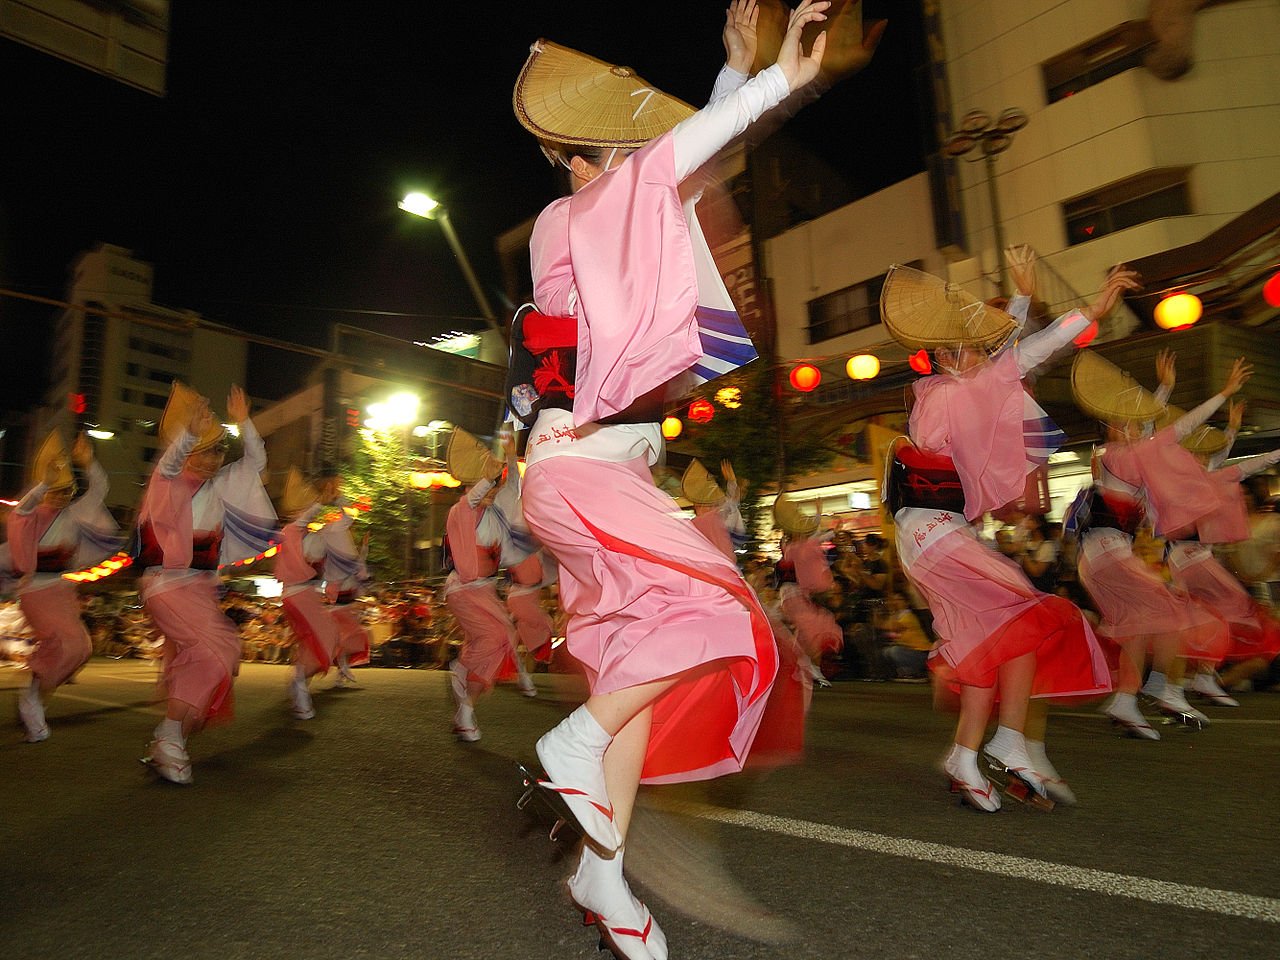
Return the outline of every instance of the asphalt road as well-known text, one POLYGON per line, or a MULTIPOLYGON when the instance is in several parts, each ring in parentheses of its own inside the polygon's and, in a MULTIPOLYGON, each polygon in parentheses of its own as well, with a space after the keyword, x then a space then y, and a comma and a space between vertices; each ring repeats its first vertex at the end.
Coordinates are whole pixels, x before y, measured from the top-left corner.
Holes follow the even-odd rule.
MULTIPOLYGON (((358 691, 318 691, 316 720, 296 722, 286 713, 286 666, 247 664, 237 684, 237 719, 192 741, 196 784, 185 788, 154 781, 137 761, 156 721, 151 663, 95 660, 50 705, 53 738, 40 745, 21 744, 16 726, 0 736, 0 951, 4 958, 161 958, 165 960, 596 957, 596 935, 581 926, 563 887, 574 857, 572 836, 553 842, 538 808, 518 812, 517 760, 532 760, 535 738, 581 701, 573 676, 539 674, 536 701, 501 688, 479 706, 482 741, 464 746, 451 737, 447 678, 442 672, 362 669, 358 691)), ((1280 955, 1279 694, 1251 694, 1239 710, 1211 709, 1212 725, 1199 733, 1167 728, 1160 744, 1122 739, 1085 706, 1054 714, 1049 751, 1081 802, 1048 814, 1011 804, 994 816, 956 806, 937 767, 954 718, 932 711, 927 686, 852 682, 817 693, 809 723, 807 760, 799 766, 677 787, 645 788, 627 854, 633 885, 663 925, 674 958, 983 958, 1028 954, 1072 958, 1273 958, 1280 955)), ((13 718, 19 671, 1 670, 0 717, 13 718)))

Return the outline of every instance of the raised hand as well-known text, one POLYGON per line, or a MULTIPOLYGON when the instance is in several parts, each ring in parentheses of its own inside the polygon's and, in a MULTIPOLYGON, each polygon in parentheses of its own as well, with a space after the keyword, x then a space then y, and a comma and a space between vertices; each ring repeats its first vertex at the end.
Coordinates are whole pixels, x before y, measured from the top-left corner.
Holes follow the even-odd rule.
POLYGON ((740 73, 749 74, 755 59, 758 45, 757 25, 760 11, 756 0, 732 0, 726 12, 726 23, 722 33, 722 39, 726 53, 726 65, 740 73))
POLYGON ((1176 380, 1176 353, 1168 349, 1162 349, 1157 353, 1155 368, 1160 384, 1170 390, 1174 387, 1176 380))
POLYGON ((228 416, 232 422, 239 424, 249 419, 250 411, 250 404, 246 393, 239 385, 233 385, 229 394, 226 407, 228 416))
POLYGON ((1245 401, 1230 401, 1228 409, 1228 430, 1235 433, 1238 433, 1243 421, 1243 416, 1246 405, 1245 401))
POLYGON ((1121 264, 1112 268, 1107 277, 1103 287, 1094 303, 1085 308, 1082 312, 1093 321, 1099 321, 1109 313, 1124 292, 1141 289, 1141 281, 1137 272, 1121 264))
POLYGON ((198 438, 216 421, 206 398, 201 397, 193 409, 187 425, 188 433, 198 438))
POLYGON ((825 31, 819 33, 813 42, 808 55, 802 49, 802 33, 809 23, 826 21, 825 10, 831 6, 829 0, 805 0, 791 13, 776 62, 782 71, 791 91, 799 90, 817 77, 823 61, 827 39, 825 31))
POLYGON ((1033 248, 1025 244, 1018 244, 1007 247, 1004 252, 1007 265, 1011 276, 1020 295, 1028 297, 1034 296, 1036 289, 1036 269, 1037 255, 1033 248))
POLYGON ((846 78, 863 70, 870 62, 888 24, 887 20, 876 21, 864 29, 862 15, 862 0, 848 0, 832 15, 827 31, 827 44, 821 72, 834 81, 846 78))
POLYGON ((1244 357, 1239 357, 1235 361, 1224 387, 1220 392, 1223 397, 1228 398, 1237 393, 1253 374, 1252 364, 1247 363, 1244 357))

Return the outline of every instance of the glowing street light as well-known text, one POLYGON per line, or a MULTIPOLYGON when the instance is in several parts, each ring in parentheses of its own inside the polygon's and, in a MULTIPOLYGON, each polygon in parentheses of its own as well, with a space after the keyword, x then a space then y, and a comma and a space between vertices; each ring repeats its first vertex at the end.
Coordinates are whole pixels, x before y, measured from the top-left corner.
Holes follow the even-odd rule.
POLYGON ((447 240, 457 260, 479 309, 486 322, 505 339, 505 332, 496 315, 489 303, 457 236, 445 207, 433 198, 423 192, 410 192, 397 204, 398 208, 413 215, 439 222, 447 240))
POLYGON ((1202 304, 1199 298, 1193 294, 1182 292, 1165 297, 1158 302, 1153 311, 1156 324, 1165 330, 1176 330, 1191 326, 1200 319, 1202 312, 1202 304))

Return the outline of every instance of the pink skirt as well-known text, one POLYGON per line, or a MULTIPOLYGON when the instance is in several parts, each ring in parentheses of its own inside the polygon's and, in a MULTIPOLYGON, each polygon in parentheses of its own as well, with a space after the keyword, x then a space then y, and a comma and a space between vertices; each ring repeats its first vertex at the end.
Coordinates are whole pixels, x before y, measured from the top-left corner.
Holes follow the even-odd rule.
POLYGON ((37 644, 34 652, 27 661, 27 668, 46 690, 61 685, 86 663, 92 653, 92 642, 80 616, 80 606, 75 587, 70 581, 60 580, 45 587, 23 593, 18 599, 21 611, 31 627, 37 644))
POLYGON ((560 564, 560 599, 568 614, 567 643, 571 654, 583 664, 592 694, 602 694, 674 676, 679 680, 654 702, 652 727, 642 774, 644 783, 683 782, 740 771, 752 747, 778 667, 778 653, 766 616, 735 566, 702 535, 654 484, 644 458, 620 464, 568 456, 545 459, 529 468, 522 493, 526 522, 560 564))
POLYGON ((297 661, 303 666, 306 676, 324 675, 337 655, 339 643, 339 630, 317 590, 307 590, 282 599, 282 605, 297 644, 296 651, 297 661))
POLYGON ((794 628, 796 641, 804 652, 814 661, 818 661, 826 653, 837 653, 843 648, 844 642, 843 632, 831 611, 817 604, 798 588, 788 591, 781 603, 782 611, 794 628))
POLYGON ((1174 571, 1174 582, 1192 597, 1226 619, 1230 640, 1224 659, 1238 661, 1260 658, 1270 660, 1280 654, 1280 625, 1269 612, 1254 600, 1236 578, 1221 566, 1216 558, 1210 557, 1174 571))
POLYGON ((812 678, 807 668, 799 664, 804 655, 794 635, 780 619, 770 616, 769 620, 779 652, 779 672, 769 695, 766 709, 747 765, 752 768, 766 768, 801 762, 804 754, 804 725, 812 697, 812 678))
POLYGON ((359 666, 369 662, 370 654, 370 634, 354 611, 345 606, 338 605, 331 608, 331 614, 339 632, 338 654, 346 654, 349 666, 359 666))
POLYGON ((233 712, 233 678, 238 672, 242 643, 235 625, 218 606, 215 583, 209 578, 197 577, 157 594, 145 595, 144 606, 164 638, 162 696, 188 704, 197 711, 197 729, 205 724, 231 720, 233 712))
POLYGON ((1078 609, 1066 599, 1038 592, 1029 582, 1021 568, 962 530, 944 537, 911 565, 908 575, 928 602, 941 644, 929 663, 943 678, 964 685, 987 687, 995 686, 1000 665, 1032 651, 1036 654, 1036 671, 1031 696, 1045 699, 1102 695, 1111 689, 1110 671, 1100 645, 1078 609))
POLYGON ((1099 633, 1116 644, 1141 636, 1178 634, 1181 656, 1217 662, 1222 660, 1228 648, 1229 636, 1226 624, 1214 611, 1182 592, 1172 590, 1134 554, 1124 551, 1112 551, 1093 558, 1081 550, 1078 572, 1081 584, 1085 587, 1102 617, 1099 633))
POLYGON ((551 641, 552 621, 540 603, 541 587, 523 587, 514 583, 507 594, 506 602, 507 607, 514 621, 520 641, 531 654, 535 652, 551 641))
POLYGON ((515 630, 492 582, 478 586, 451 590, 446 597, 447 606, 461 627, 464 638, 458 658, 468 673, 468 684, 474 694, 486 692, 499 680, 511 675, 514 671, 515 630))

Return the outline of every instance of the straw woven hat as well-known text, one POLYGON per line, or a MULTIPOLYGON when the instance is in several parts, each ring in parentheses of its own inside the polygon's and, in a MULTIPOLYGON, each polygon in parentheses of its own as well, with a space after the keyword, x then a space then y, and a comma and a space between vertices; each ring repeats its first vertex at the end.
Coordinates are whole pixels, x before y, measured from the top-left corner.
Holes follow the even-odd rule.
MULTIPOLYGON (((159 424, 159 437, 166 446, 173 442, 187 427, 195 410, 204 400, 198 393, 176 379, 172 384, 170 394, 159 424)), ((225 430, 221 424, 215 421, 198 440, 191 453, 197 453, 208 449, 221 442, 225 436, 225 430)))
POLYGON ((684 498, 693 504, 702 505, 718 504, 727 496, 717 482, 696 458, 690 463, 681 480, 681 488, 684 498))
MULTIPOLYGON (((1198 456, 1212 457, 1227 447, 1229 440, 1225 431, 1209 424, 1203 424, 1179 442, 1185 449, 1198 456)), ((1185 415, 1186 411, 1170 404, 1156 420, 1156 428, 1161 429, 1175 422, 1185 415)))
POLYGON ((56 480, 50 485, 49 490, 63 490, 76 487, 75 480, 69 455, 61 432, 56 429, 50 432, 40 446, 32 465, 31 478, 33 484, 43 483, 49 466, 54 465, 57 470, 56 480))
POLYGON ((784 492, 778 494, 773 506, 773 512, 774 524, 788 534, 794 536, 810 536, 816 532, 820 523, 820 516, 807 516, 801 512, 798 504, 784 492))
POLYGON ((651 475, 656 487, 675 499, 684 496, 681 484, 681 479, 672 468, 663 465, 651 467, 651 475))
POLYGON ((1103 422, 1154 421, 1166 408, 1154 394, 1143 387, 1131 376, 1094 351, 1082 350, 1076 356, 1071 373, 1071 383, 1073 398, 1082 411, 1103 422))
POLYGON ((959 345, 989 348, 1002 344, 1018 326, 1017 320, 1006 312, 988 305, 959 286, 918 270, 896 264, 891 267, 881 292, 880 309, 883 323, 893 338, 909 349, 944 347, 959 345))
POLYGON ((290 467, 287 475, 281 504, 283 514, 288 515, 298 515, 320 500, 320 495, 318 490, 304 478, 300 470, 296 467, 290 467))
POLYGON ((517 79, 512 102, 519 123, 541 140, 579 146, 637 148, 666 132, 695 111, 691 106, 652 87, 628 67, 616 66, 540 38, 531 47, 530 54, 517 79))
POLYGON ((502 462, 493 456, 486 444, 460 427, 455 427, 451 436, 447 452, 448 472, 465 486, 485 478, 494 478, 500 474, 502 469, 502 462))

